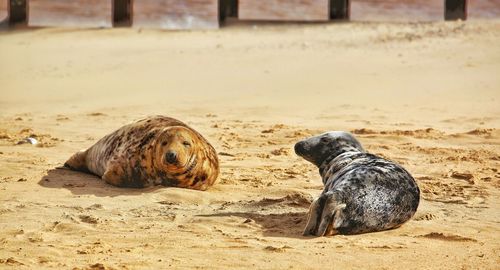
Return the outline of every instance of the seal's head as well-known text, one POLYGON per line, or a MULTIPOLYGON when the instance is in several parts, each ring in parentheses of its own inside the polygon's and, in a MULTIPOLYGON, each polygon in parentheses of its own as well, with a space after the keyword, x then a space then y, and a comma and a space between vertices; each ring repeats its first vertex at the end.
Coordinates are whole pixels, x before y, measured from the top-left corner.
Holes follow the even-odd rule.
POLYGON ((295 153, 308 161, 318 166, 319 166, 328 158, 333 158, 345 152, 352 151, 356 151, 365 152, 359 141, 350 133, 341 131, 331 131, 323 134, 305 139, 295 144, 295 153))
POLYGON ((160 134, 156 142, 156 146, 154 150, 155 163, 155 167, 157 174, 163 181, 163 185, 170 186, 182 187, 200 190, 205 190, 214 183, 217 178, 219 171, 217 156, 213 147, 197 132, 185 126, 175 126, 164 129, 160 134))

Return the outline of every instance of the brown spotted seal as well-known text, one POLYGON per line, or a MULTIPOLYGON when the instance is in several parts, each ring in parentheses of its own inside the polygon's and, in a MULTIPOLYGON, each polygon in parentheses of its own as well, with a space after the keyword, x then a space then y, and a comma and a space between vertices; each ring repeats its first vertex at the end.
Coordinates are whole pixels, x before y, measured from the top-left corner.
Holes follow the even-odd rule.
POLYGON ((115 186, 139 188, 157 185, 186 188, 198 190, 204 190, 213 185, 219 175, 219 166, 217 154, 211 144, 199 133, 181 121, 166 116, 156 116, 146 118, 124 126, 99 140, 96 144, 86 150, 79 151, 66 161, 65 167, 75 170, 92 173, 99 176, 108 183, 115 186))

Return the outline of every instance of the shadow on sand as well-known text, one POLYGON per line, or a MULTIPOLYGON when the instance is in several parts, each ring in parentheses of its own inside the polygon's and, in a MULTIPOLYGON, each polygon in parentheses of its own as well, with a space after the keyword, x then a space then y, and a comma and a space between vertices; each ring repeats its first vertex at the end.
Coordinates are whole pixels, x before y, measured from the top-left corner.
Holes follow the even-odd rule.
POLYGON ((249 223, 254 222, 262 227, 263 236, 268 237, 281 237, 301 239, 310 239, 311 237, 302 236, 303 230, 306 224, 307 218, 307 212, 294 212, 275 214, 263 214, 252 212, 229 212, 225 213, 220 213, 205 215, 196 215, 199 217, 213 218, 222 217, 238 217, 246 219, 245 223, 249 223))
POLYGON ((108 184, 98 177, 93 175, 61 168, 57 168, 48 171, 46 175, 38 182, 39 185, 47 188, 66 189, 70 191, 75 195, 82 195, 91 194, 100 197, 111 197, 125 195, 132 195, 130 196, 139 195, 155 191, 163 187, 154 187, 137 189, 131 188, 119 188, 108 184))

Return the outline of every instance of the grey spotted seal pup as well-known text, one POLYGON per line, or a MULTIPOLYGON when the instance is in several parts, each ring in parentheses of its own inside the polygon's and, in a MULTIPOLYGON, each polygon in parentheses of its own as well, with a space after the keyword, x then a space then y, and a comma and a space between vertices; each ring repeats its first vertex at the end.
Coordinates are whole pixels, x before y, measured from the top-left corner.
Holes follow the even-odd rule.
POLYGON ((219 162, 216 152, 212 146, 202 135, 179 120, 163 116, 156 116, 146 118, 124 126, 99 140, 96 144, 75 154, 66 161, 65 166, 75 170, 89 172, 99 176, 106 182, 114 186, 139 188, 156 185, 160 185, 193 189, 198 190, 204 190, 213 185, 219 175, 219 162))
POLYGON ((386 230, 399 227, 414 215, 419 204, 420 191, 413 177, 400 165, 372 154, 365 152, 359 141, 350 133, 338 131, 332 131, 297 142, 294 149, 297 154, 318 167, 324 185, 324 189, 320 197, 311 204, 305 229, 303 235, 328 236, 338 234, 356 234, 386 230))

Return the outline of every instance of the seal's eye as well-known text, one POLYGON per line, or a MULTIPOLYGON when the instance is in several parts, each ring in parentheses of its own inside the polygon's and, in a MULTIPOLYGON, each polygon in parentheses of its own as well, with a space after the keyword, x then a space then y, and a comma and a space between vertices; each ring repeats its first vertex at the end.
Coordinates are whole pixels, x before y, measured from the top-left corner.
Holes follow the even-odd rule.
POLYGON ((187 141, 184 141, 182 144, 187 147, 190 147, 191 145, 191 143, 187 141))
POLYGON ((329 138, 327 137, 323 137, 320 139, 320 143, 325 144, 327 144, 329 142, 329 138))

